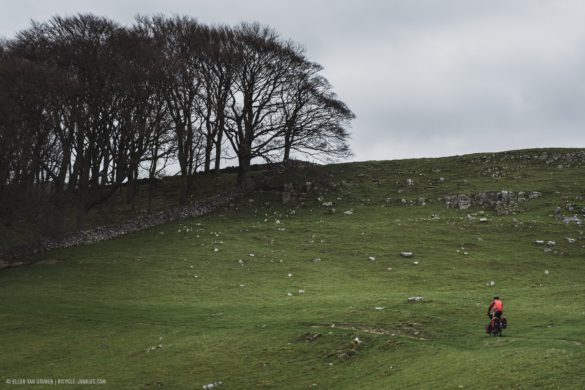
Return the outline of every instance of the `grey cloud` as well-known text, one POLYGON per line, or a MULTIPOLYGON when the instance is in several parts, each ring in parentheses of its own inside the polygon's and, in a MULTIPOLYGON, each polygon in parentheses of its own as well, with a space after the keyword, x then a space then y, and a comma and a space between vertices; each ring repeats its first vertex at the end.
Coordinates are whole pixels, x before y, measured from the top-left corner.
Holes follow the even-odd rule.
POLYGON ((585 5, 581 0, 391 0, 349 1, 315 0, 279 1, 259 0, 237 1, 152 0, 83 2, 68 0, 37 1, 4 6, 0 18, 0 35, 12 36, 16 30, 27 27, 29 18, 44 20, 54 14, 89 12, 108 16, 124 24, 130 23, 136 14, 171 13, 191 15, 203 22, 234 24, 247 19, 271 25, 283 35, 303 44, 309 57, 325 66, 324 74, 334 86, 335 90, 357 115, 353 128, 352 144, 357 160, 434 156, 548 146, 585 147, 585 73, 585 31, 582 27, 585 5))

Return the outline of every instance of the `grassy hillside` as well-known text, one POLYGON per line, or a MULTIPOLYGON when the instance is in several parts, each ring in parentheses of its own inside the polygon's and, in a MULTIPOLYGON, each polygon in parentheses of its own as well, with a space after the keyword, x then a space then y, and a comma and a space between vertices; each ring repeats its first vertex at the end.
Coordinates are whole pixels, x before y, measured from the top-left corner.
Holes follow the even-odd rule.
POLYGON ((354 163, 304 168, 274 179, 267 187, 277 188, 286 182, 311 183, 312 190, 301 203, 282 204, 281 196, 273 191, 254 194, 210 216, 172 224, 97 245, 56 251, 41 255, 37 264, 0 271, 0 387, 9 379, 35 378, 104 379, 108 382, 99 388, 128 389, 200 389, 205 385, 221 381, 220 389, 411 389, 493 388, 494 383, 517 389, 547 388, 581 389, 585 381, 585 236, 582 225, 562 222, 552 216, 557 205, 566 213, 585 207, 584 160, 571 158, 577 150, 535 150, 431 159, 354 163), (502 190, 542 192, 542 197, 495 210, 491 207, 447 208, 442 196, 502 190), (495 293, 503 298, 509 325, 502 338, 490 338, 483 333, 488 302, 495 293), (424 302, 410 303, 409 297, 424 296, 424 302), (555 245, 536 245, 535 240, 554 241, 555 245), (411 258, 400 257, 401 250, 414 252, 411 258), (321 206, 331 200, 333 207, 321 206))

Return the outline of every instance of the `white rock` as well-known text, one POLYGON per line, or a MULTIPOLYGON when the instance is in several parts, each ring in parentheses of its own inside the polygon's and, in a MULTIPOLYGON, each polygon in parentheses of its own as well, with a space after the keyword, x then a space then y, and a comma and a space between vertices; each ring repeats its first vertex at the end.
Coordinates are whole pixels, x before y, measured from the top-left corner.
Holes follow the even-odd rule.
POLYGON ((545 244, 548 246, 555 246, 556 244, 556 242, 552 240, 550 240, 545 244))
POLYGON ((290 278, 294 275, 292 273, 288 273, 288 277, 290 278))
POLYGON ((371 261, 375 261, 377 259, 373 256, 371 256, 367 258, 371 261))
POLYGON ((544 271, 545 275, 549 275, 549 271, 547 270, 544 271))
POLYGON ((203 389, 206 390, 210 390, 218 387, 224 383, 221 381, 215 381, 217 382, 210 383, 202 386, 203 389))
POLYGON ((353 211, 351 210, 347 210, 349 211, 345 211, 344 214, 347 215, 352 215, 353 213, 353 211))
POLYGON ((536 240, 535 243, 537 245, 544 245, 545 243, 545 241, 543 240, 536 240))
POLYGON ((300 294, 304 294, 305 292, 305 290, 303 289, 299 289, 298 293, 300 294))
POLYGON ((408 301, 411 302, 424 302, 425 300, 425 298, 421 296, 415 296, 408 298, 408 301))
POLYGON ((409 251, 402 251, 401 253, 400 251, 400 256, 405 257, 403 258, 408 258, 413 256, 413 253, 409 251))
POLYGON ((252 253, 248 255, 251 257, 254 257, 256 255, 252 253))
POLYGON ((567 242, 572 244, 576 242, 576 239, 567 237, 567 239, 566 237, 567 242))
POLYGON ((288 296, 290 297, 294 295, 290 292, 288 292, 287 295, 288 296))
POLYGON ((378 310, 382 310, 385 308, 383 307, 377 306, 373 309, 378 310))

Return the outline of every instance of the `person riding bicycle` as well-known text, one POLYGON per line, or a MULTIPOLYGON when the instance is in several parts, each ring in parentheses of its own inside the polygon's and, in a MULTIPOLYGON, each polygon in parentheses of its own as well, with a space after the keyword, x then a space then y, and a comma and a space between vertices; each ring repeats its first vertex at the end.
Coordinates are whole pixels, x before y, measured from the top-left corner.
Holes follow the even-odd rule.
POLYGON ((497 332, 495 335, 501 336, 501 329, 507 329, 507 319, 503 315, 503 303, 499 296, 495 296, 492 301, 488 308, 487 314, 490 319, 490 323, 486 327, 486 333, 491 334, 495 329, 497 332))
POLYGON ((500 296, 495 296, 492 301, 488 308, 487 314, 490 319, 493 319, 494 317, 501 318, 503 314, 503 310, 504 306, 502 300, 498 297, 500 296))

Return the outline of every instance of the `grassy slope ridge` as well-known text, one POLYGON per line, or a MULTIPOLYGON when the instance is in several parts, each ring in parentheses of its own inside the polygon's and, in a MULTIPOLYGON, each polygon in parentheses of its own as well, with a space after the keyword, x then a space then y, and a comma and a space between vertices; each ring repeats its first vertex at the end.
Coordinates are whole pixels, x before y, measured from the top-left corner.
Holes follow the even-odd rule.
POLYGON ((581 389, 585 381, 585 236, 582 225, 566 224, 551 217, 556 207, 571 204, 585 208, 584 163, 553 158, 573 150, 529 150, 491 155, 344 164, 299 169, 283 180, 311 181, 316 188, 301 205, 283 205, 278 195, 266 192, 239 200, 234 206, 205 217, 163 226, 106 243, 45 253, 36 265, 0 271, 0 388, 8 378, 106 378, 106 389, 196 389, 215 381, 224 382, 219 389, 411 389, 492 388, 495 381, 509 388, 546 388, 581 389), (542 192, 543 197, 523 203, 503 214, 489 208, 447 209, 440 196, 501 190, 542 192), (493 293, 503 297, 510 326, 501 339, 483 335, 486 308, 493 293), (402 200, 425 198, 426 205, 403 206, 402 200), (547 253, 534 240, 556 241, 547 253), (408 303, 409 296, 423 295, 425 303, 408 303), (326 201, 334 202, 335 213, 320 204, 326 201), (411 259, 400 258, 400 251, 413 251, 411 259), (355 336, 362 340, 357 350, 351 346, 355 336))

